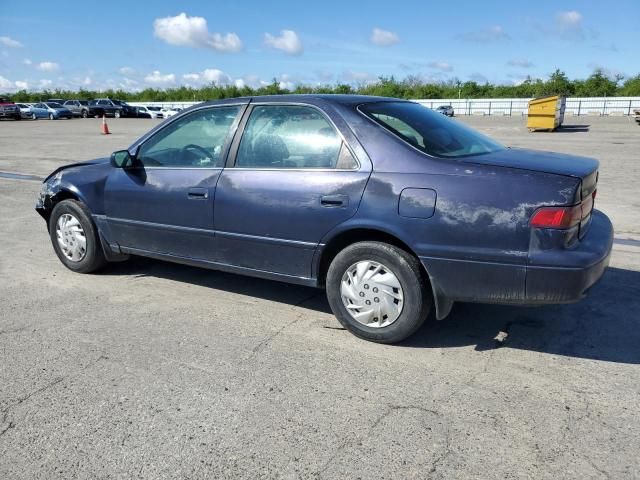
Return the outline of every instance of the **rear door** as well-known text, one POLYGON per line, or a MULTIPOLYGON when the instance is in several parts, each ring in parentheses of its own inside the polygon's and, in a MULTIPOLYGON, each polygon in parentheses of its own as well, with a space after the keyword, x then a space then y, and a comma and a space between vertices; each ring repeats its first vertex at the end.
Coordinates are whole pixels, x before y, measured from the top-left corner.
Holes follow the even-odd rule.
POLYGON ((243 121, 243 136, 237 135, 232 150, 231 165, 222 172, 216 191, 215 208, 216 249, 217 261, 221 263, 297 277, 310 278, 312 258, 321 238, 330 230, 356 214, 371 168, 369 163, 361 166, 341 133, 325 113, 316 107, 303 105, 263 104, 253 105, 243 121))
POLYGON ((112 237, 120 246, 132 252, 153 253, 211 261, 215 258, 213 237, 214 195, 217 182, 225 160, 230 141, 244 105, 226 105, 199 109, 177 119, 155 133, 139 146, 135 161, 136 168, 114 168, 108 178, 105 187, 105 210, 112 237))

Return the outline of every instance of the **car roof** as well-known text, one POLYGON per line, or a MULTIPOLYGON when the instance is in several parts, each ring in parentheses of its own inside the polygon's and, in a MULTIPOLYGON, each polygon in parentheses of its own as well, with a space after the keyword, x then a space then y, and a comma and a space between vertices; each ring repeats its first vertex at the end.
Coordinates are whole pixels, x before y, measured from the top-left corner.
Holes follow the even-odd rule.
POLYGON ((294 103, 305 103, 312 104, 329 103, 354 106, 366 103, 397 101, 407 102, 407 100, 397 98, 376 96, 340 94, 285 94, 283 95, 270 95, 247 97, 241 97, 229 98, 204 102, 207 105, 220 105, 238 103, 277 103, 281 102, 294 103))

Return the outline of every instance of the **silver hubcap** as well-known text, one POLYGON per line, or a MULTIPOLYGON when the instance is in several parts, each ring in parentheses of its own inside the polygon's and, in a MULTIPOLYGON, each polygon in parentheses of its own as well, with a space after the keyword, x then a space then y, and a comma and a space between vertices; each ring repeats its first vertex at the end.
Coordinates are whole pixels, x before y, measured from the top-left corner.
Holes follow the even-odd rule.
POLYGON ((346 309, 356 321, 368 327, 377 328, 385 327, 396 321, 403 309, 403 291, 398 279, 392 271, 384 265, 373 261, 360 261, 348 268, 342 278, 341 285, 341 298, 346 309))
POLYGON ((70 214, 66 213, 59 217, 57 222, 56 233, 58 243, 64 255, 71 261, 78 262, 82 260, 86 254, 86 239, 85 234, 81 225, 77 218, 70 214))

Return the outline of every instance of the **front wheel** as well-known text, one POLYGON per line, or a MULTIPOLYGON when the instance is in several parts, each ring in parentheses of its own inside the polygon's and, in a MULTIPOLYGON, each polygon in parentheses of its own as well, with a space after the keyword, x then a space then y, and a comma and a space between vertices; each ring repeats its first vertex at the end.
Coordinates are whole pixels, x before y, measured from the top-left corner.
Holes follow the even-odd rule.
POLYGON ((344 327, 360 338, 381 343, 394 343, 405 339, 417 331, 427 318, 432 304, 432 298, 418 260, 414 256, 395 246, 380 242, 359 242, 344 248, 333 260, 327 273, 326 286, 328 300, 334 314, 344 327))
POLYGON ((34 120, 38 119, 37 118, 37 115, 34 113, 31 114, 31 119, 34 120))
POLYGON ((55 118, 53 114, 51 112, 49 115, 49 120, 54 120, 55 118))
POLYGON ((106 262, 97 230, 91 219, 90 213, 84 204, 75 200, 63 200, 55 206, 49 220, 49 231, 52 244, 59 259, 70 270, 80 273, 89 273, 97 270, 104 266, 106 262))
POLYGON ((88 118, 88 114, 87 110, 83 110, 81 114, 81 117, 84 119, 88 118))
POLYGON ((121 116, 121 115, 119 111, 115 111, 114 114, 114 118, 120 118, 121 116))

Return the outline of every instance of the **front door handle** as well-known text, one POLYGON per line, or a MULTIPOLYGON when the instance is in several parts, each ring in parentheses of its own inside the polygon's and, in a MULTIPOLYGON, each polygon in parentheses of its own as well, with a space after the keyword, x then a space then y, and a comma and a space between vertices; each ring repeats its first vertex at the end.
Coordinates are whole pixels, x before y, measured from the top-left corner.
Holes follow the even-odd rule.
POLYGON ((348 195, 343 195, 337 194, 339 195, 327 195, 321 196, 320 201, 321 205, 325 207, 343 207, 348 205, 348 195))
POLYGON ((205 200, 208 199, 208 189, 204 188, 197 187, 193 187, 188 189, 188 191, 187 195, 189 199, 201 200, 205 200))

